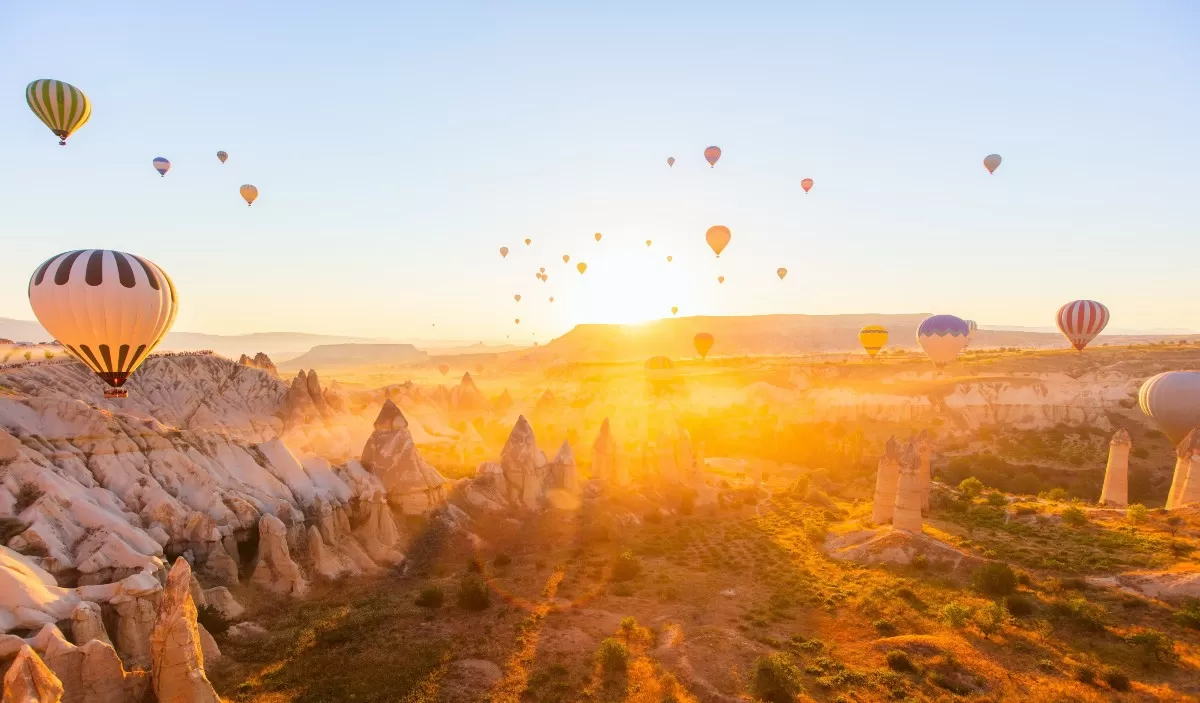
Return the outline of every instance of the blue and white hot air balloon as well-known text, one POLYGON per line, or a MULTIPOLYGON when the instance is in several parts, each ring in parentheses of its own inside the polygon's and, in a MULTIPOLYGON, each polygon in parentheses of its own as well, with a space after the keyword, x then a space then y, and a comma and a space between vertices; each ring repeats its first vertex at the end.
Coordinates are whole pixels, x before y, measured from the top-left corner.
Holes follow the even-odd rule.
POLYGON ((168 159, 161 157, 156 157, 153 161, 154 169, 159 172, 161 176, 165 177, 166 173, 170 170, 171 165, 168 159))
POLYGON ((925 353, 938 369, 942 368, 956 357, 967 344, 971 330, 967 322, 953 315, 935 315, 923 320, 917 331, 917 341, 925 353))

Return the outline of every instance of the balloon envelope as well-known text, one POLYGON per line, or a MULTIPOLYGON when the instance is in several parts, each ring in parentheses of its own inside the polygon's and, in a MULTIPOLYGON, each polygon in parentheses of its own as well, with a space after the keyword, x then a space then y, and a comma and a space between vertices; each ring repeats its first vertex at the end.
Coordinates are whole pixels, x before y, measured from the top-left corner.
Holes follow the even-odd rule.
POLYGON ((38 79, 27 85, 26 92, 27 104, 34 113, 60 140, 59 144, 64 146, 68 137, 89 121, 92 110, 91 102, 82 91, 67 83, 51 79, 38 79))
POLYGON ((719 284, 723 284, 725 277, 723 276, 719 276, 718 279, 719 284))
POLYGON ((704 151, 704 156, 706 160, 710 165, 710 167, 714 167, 716 162, 718 161, 722 153, 720 148, 716 146, 709 146, 704 151))
POLYGON ((997 154, 990 154, 984 158, 983 163, 985 167, 990 173, 994 173, 1001 163, 1001 156, 997 154))
POLYGON ((152 161, 155 170, 165 177, 166 173, 170 170, 171 166, 169 160, 163 157, 157 157, 152 161))
POLYGON ((582 274, 587 270, 587 264, 583 262, 579 262, 576 267, 579 273, 582 274))
POLYGON ((246 184, 240 187, 240 194, 247 203, 250 207, 258 196, 258 190, 254 185, 246 184))
POLYGON ((674 305, 671 309, 671 311, 673 315, 677 313, 679 308, 675 306, 674 305))
POLYGON ((524 241, 525 245, 527 245, 527 246, 531 244, 531 240, 530 238, 526 238, 524 241))
POLYGON ((712 347, 714 342, 714 337, 709 333, 703 332, 695 335, 693 341, 695 348, 702 358, 705 358, 712 347))
POLYGON ((602 237, 602 234, 598 232, 594 234, 594 238, 597 242, 601 241, 602 237))
POLYGON ((442 376, 447 374, 450 368, 448 364, 444 363, 440 363, 438 369, 442 376))
MULTIPOLYGON (((162 269, 148 260, 129 254, 111 250, 94 249, 66 252, 51 258, 37 268, 29 282, 28 295, 35 316, 48 332, 112 388, 120 388, 154 349, 173 324, 178 308, 177 294, 173 282, 162 269)), ((109 392, 112 397, 123 395, 109 392)))
POLYGON ((732 236, 729 228, 722 225, 716 225, 709 228, 706 233, 706 241, 718 258, 730 241, 732 236))
POLYGON ((788 271, 785 267, 781 267, 777 269, 777 276, 782 280, 787 276, 788 271))
POLYGON ((888 331, 885 327, 877 325, 868 325, 861 328, 858 335, 859 341, 870 358, 874 358, 883 347, 887 344, 888 338, 888 331))
POLYGON ((509 252, 509 251, 508 247, 500 247, 499 251, 502 257, 506 257, 509 252))
POLYGON ((227 152, 223 151, 218 151, 216 155, 219 160, 222 164, 226 162, 228 156, 227 152))
POLYGON ((669 166, 669 167, 673 167, 674 162, 675 164, 675 159, 673 156, 667 158, 667 162, 669 166))
POLYGON ((1200 371, 1166 371, 1152 377, 1143 383, 1139 391, 1139 405, 1144 414, 1156 421, 1160 428, 1174 444, 1179 444, 1189 431, 1200 424, 1200 371))
POLYGON ((570 258, 569 255, 564 254, 562 258, 563 262, 565 263, 569 262, 570 258))
POLYGON ((517 294, 515 296, 514 294, 514 299, 517 303, 518 302, 521 300, 521 295, 517 294))
POLYGON ((646 241, 645 239, 645 244, 648 248, 649 247, 652 245, 652 240, 648 239, 646 241))
POLYGON ((1063 305, 1056 314, 1056 323, 1061 332, 1076 349, 1082 351, 1106 326, 1110 318, 1109 310, 1101 303, 1089 300, 1076 300, 1063 305))
POLYGON ((805 193, 808 193, 813 185, 813 180, 810 178, 806 178, 801 181, 801 185, 805 193))
POLYGON ((942 368, 956 357, 967 344, 969 331, 967 323, 962 319, 952 315, 935 315, 923 320, 917 331, 917 341, 925 353, 938 368, 942 368))
POLYGON ((673 261, 673 256, 669 255, 666 258, 667 262, 669 263, 673 261))

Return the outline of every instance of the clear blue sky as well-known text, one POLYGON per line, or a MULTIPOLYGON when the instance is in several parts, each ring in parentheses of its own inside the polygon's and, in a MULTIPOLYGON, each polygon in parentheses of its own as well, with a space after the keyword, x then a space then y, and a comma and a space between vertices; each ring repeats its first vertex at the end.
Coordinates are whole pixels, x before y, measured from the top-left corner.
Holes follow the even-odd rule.
POLYGON ((135 252, 156 261, 174 277, 182 297, 176 330, 222 333, 287 330, 411 338, 547 339, 579 322, 631 320, 670 315, 776 312, 949 312, 987 324, 1049 325, 1059 304, 1083 296, 1108 303, 1115 328, 1200 327, 1194 262, 1200 230, 1200 6, 1190 2, 591 3, 455 3, 243 2, 5 2, 0 9, 0 316, 30 319, 25 283, 38 262, 62 250, 98 246, 135 252), (83 88, 95 104, 92 120, 62 149, 23 103, 25 83, 46 76, 83 88), (718 263, 702 242, 711 224, 729 225, 734 241, 718 263), (244 181, 258 185, 261 200, 247 209, 236 191, 244 181), (164 180, 150 166, 155 155, 170 158, 174 168, 164 180), (716 169, 702 162, 709 143, 725 150, 716 169), (1005 159, 993 177, 980 164, 992 151, 1005 159), (798 184, 807 175, 817 183, 806 197, 798 184), (552 276, 544 285, 533 274, 542 265, 552 276), (573 271, 578 259, 592 267, 584 277, 573 271))

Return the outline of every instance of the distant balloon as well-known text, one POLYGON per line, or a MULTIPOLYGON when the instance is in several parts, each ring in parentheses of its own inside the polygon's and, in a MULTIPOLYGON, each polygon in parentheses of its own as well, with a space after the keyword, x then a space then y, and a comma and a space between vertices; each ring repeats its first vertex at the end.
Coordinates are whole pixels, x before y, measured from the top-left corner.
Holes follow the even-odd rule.
POLYGON ((579 262, 576 267, 579 273, 582 274, 587 270, 587 264, 583 262, 579 262))
POLYGON ((648 239, 646 241, 645 239, 645 244, 648 248, 649 247, 652 245, 652 240, 648 239))
POLYGON ((717 280, 718 280, 719 284, 723 284, 725 277, 723 276, 719 276, 717 280))
POLYGON ((776 272, 780 280, 783 280, 786 276, 788 272, 787 268, 779 267, 776 272))
POLYGON ((539 273, 544 274, 545 272, 545 267, 540 267, 539 269, 539 273))
POLYGON ((241 186, 239 190, 241 195, 250 207, 258 196, 258 190, 254 185, 246 184, 241 186))
POLYGON ((514 299, 516 302, 520 302, 521 298, 521 296, 520 294, 516 294, 515 296, 514 294, 514 299))
POLYGON ((26 92, 27 104, 34 113, 60 140, 59 144, 65 146, 67 139, 90 119, 92 109, 91 102, 82 91, 67 83, 51 79, 38 79, 27 85, 26 92))
POLYGON ((509 248, 507 247, 500 247, 499 251, 501 255, 501 256, 506 258, 509 252, 509 248))
POLYGON ((809 192, 813 185, 813 179, 809 178, 804 178, 801 182, 801 186, 805 193, 809 192))
POLYGON ((171 167, 169 160, 163 157, 155 157, 152 162, 155 169, 160 175, 164 177, 171 167))
POLYGON ((669 263, 673 261, 673 257, 670 255, 669 254, 666 258, 667 262, 669 263))
POLYGON ((549 298, 549 302, 552 303, 554 302, 554 297, 552 296, 550 297, 549 298))
POLYGON ((709 146, 704 151, 704 156, 706 160, 710 165, 710 167, 715 167, 716 162, 718 161, 722 153, 720 148, 716 146, 709 146))
POLYGON ((1145 381, 1139 391, 1139 405, 1143 413, 1155 421, 1173 444, 1179 444, 1192 429, 1200 424, 1200 371, 1171 371, 1158 374, 1145 381))
POLYGON ((218 151, 216 154, 218 159, 222 164, 225 163, 228 158, 227 152, 223 151, 218 151))
POLYGON ((565 263, 569 262, 570 258, 569 255, 565 254, 562 257, 563 262, 565 263))
POLYGON ((731 233, 728 227, 721 225, 716 225, 709 228, 706 233, 706 241, 718 258, 729 243, 731 239, 731 233))
POLYGON ((983 163, 989 172, 994 174, 994 171, 1001 165, 1001 156, 997 154, 990 154, 984 158, 983 163))
POLYGON ((520 320, 519 318, 515 318, 514 321, 515 324, 520 324, 520 320))
POLYGON ((885 327, 877 325, 867 325, 860 329, 858 336, 860 343, 870 358, 874 358, 878 353, 886 344, 888 340, 888 331, 885 327))
POLYGON ((675 158, 673 156, 667 158, 667 162, 669 167, 673 167, 673 166, 675 162, 675 158))
POLYGON ((450 366, 445 363, 441 363, 438 367, 439 372, 444 376, 449 372, 450 366))
POLYGON ((602 237, 601 233, 598 232, 594 234, 594 238, 597 242, 601 241, 602 237))
POLYGON ((674 305, 671 309, 672 314, 675 315, 678 311, 679 308, 675 306, 674 305))
POLYGON ((706 332, 702 332, 695 335, 693 341, 695 347, 702 359, 705 358, 712 347, 714 342, 714 338, 712 334, 706 332))
POLYGON ((1082 351, 1106 326, 1110 318, 1109 311, 1103 304, 1089 300, 1076 300, 1061 306, 1056 315, 1056 323, 1061 332, 1076 349, 1082 351))
POLYGON ((953 315, 935 315, 923 320, 917 331, 917 342, 936 367, 941 368, 953 360, 966 345, 969 329, 965 321, 953 315))
POLYGON ((530 238, 526 238, 524 241, 525 245, 528 246, 531 244, 531 240, 530 238))

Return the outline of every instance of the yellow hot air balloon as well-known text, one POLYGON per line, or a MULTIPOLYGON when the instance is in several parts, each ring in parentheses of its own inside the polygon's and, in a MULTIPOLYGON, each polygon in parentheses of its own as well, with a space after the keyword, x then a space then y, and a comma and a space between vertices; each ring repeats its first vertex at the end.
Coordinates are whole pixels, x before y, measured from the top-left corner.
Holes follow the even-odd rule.
POLYGON ((675 306, 674 305, 671 309, 672 314, 675 315, 678 311, 679 308, 675 306))
POLYGON ((514 299, 516 302, 520 302, 521 298, 521 296, 520 294, 516 294, 515 296, 514 294, 514 299))
POLYGON ((587 270, 587 264, 583 262, 579 262, 576 267, 579 273, 582 274, 587 270))
POLYGON ((719 284, 723 284, 725 277, 723 276, 719 276, 718 279, 719 284))
POLYGON ((858 334, 859 341, 870 358, 874 358, 883 347, 887 344, 888 338, 888 331, 885 327, 877 325, 868 325, 861 328, 858 334))
POLYGON ((502 258, 506 258, 509 252, 509 248, 507 247, 500 247, 499 251, 502 257, 502 258))
POLYGON ((570 258, 569 255, 565 254, 562 257, 563 262, 565 263, 569 262, 570 258))
POLYGON ((652 245, 652 240, 648 239, 646 241, 645 239, 645 244, 648 248, 649 247, 652 245))
POLYGON ((44 328, 76 357, 111 387, 105 391, 105 398, 127 397, 122 385, 156 347, 173 324, 178 310, 177 294, 173 282, 162 269, 148 260, 129 254, 111 250, 94 249, 65 252, 45 261, 34 273, 29 282, 28 293, 33 312, 44 328))
POLYGON ((695 348, 700 355, 702 359, 705 358, 712 347, 714 342, 714 338, 712 334, 706 332, 702 332, 695 335, 693 340, 695 348))
POLYGON ((531 244, 531 240, 530 238, 526 238, 524 241, 525 245, 528 246, 531 244))
POLYGON ((673 261, 673 257, 670 255, 669 254, 666 258, 667 262, 669 263, 673 261))
POLYGON ((254 185, 248 184, 240 186, 240 194, 247 203, 250 207, 258 196, 258 190, 254 185))
POLYGON ((787 276, 788 270, 783 267, 778 268, 776 273, 780 280, 782 280, 787 276))
POLYGON ((710 247, 718 258, 731 240, 731 233, 728 227, 717 225, 709 228, 706 233, 706 240, 710 247))
POLYGON ((594 238, 597 242, 601 241, 602 237, 601 233, 598 232, 594 234, 594 238))
POLYGON ((30 83, 26 89, 27 104, 34 113, 60 140, 59 144, 65 146, 67 138, 89 121, 92 110, 91 102, 82 91, 67 83, 51 79, 39 79, 30 83))

